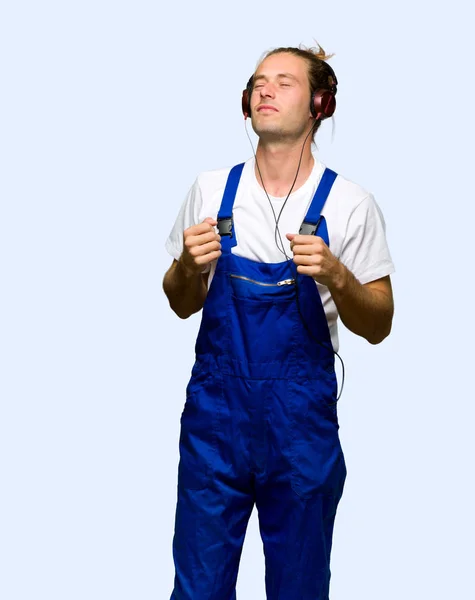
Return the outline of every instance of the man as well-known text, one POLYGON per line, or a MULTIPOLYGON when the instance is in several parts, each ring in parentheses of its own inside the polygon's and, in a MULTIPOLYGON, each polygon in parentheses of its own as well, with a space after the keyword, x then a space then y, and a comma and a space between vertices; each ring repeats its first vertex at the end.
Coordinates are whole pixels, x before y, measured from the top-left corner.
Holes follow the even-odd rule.
POLYGON ((182 319, 204 309, 196 347, 196 358, 181 420, 178 497, 173 548, 176 571, 172 600, 234 600, 238 568, 248 519, 256 503, 266 562, 267 600, 327 600, 329 596, 330 556, 334 520, 346 477, 346 468, 338 433, 334 355, 338 348, 337 315, 350 330, 376 345, 390 333, 393 311, 390 275, 394 269, 386 243, 383 217, 371 194, 327 168, 312 154, 310 133, 315 134, 322 120, 333 114, 337 80, 322 51, 282 48, 270 52, 259 64, 243 96, 243 109, 259 139, 255 158, 233 168, 202 173, 188 193, 166 245, 174 260, 162 283, 172 309, 182 319))

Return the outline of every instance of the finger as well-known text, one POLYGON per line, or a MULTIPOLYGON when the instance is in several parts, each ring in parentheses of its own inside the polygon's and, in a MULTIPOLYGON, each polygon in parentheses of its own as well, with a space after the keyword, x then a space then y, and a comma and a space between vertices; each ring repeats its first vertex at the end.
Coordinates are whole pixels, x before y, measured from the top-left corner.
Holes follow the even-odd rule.
POLYGON ((213 231, 209 232, 203 233, 196 235, 192 235, 188 234, 185 239, 185 246, 189 248, 196 246, 202 245, 209 242, 214 241, 220 241, 221 237, 213 231))
POLYGON ((209 253, 203 256, 196 257, 195 261, 197 265, 203 266, 219 258, 222 254, 221 250, 217 250, 209 253))
POLYGON ((186 230, 185 231, 185 236, 188 235, 198 235, 202 233, 211 232, 215 232, 215 230, 213 226, 208 222, 204 222, 190 227, 186 230))
POLYGON ((216 226, 217 224, 217 220, 216 220, 211 217, 207 217, 203 222, 204 223, 208 223, 213 226, 216 226))
POLYGON ((322 261, 320 256, 300 254, 296 254, 294 257, 295 264, 306 266, 320 266, 322 261))
POLYGON ((297 265, 297 272, 304 275, 315 276, 315 267, 305 266, 301 265, 297 265))
POLYGON ((314 235, 296 235, 293 237, 293 241, 295 245, 305 245, 314 243, 317 239, 321 239, 314 235))
POLYGON ((221 250, 221 243, 214 241, 209 243, 202 245, 195 246, 189 249, 190 255, 194 257, 202 256, 215 251, 221 250))
POLYGON ((201 244, 210 242, 211 241, 220 241, 222 237, 218 234, 213 230, 213 231, 201 234, 197 236, 192 236, 194 237, 197 244, 201 244))
POLYGON ((304 245, 301 244, 297 245, 291 246, 295 255, 305 255, 320 254, 320 249, 318 246, 312 245, 304 245))

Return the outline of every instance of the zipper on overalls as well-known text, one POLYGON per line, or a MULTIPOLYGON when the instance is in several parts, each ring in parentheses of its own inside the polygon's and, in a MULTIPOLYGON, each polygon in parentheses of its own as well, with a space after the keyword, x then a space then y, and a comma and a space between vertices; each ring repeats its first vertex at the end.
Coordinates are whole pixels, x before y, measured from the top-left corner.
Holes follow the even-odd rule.
POLYGON ((230 274, 230 277, 239 279, 247 281, 258 285, 265 286, 275 287, 276 286, 290 285, 295 284, 295 280, 293 279, 287 279, 280 281, 276 283, 265 283, 254 280, 247 277, 233 274, 230 274))

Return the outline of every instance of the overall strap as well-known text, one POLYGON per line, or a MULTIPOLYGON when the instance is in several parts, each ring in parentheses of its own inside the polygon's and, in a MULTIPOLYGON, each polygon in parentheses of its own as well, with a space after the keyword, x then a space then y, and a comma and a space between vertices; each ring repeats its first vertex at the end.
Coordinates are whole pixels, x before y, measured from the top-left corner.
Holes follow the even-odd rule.
POLYGON ((244 165, 244 163, 240 163, 232 168, 229 173, 217 218, 218 224, 218 231, 221 238, 221 245, 223 250, 229 250, 237 244, 232 213, 236 193, 239 183, 244 165))
POLYGON ((319 235, 329 247, 329 237, 325 219, 321 214, 322 211, 337 175, 333 170, 326 168, 322 176, 319 184, 309 208, 306 216, 300 228, 299 234, 306 235, 319 235))

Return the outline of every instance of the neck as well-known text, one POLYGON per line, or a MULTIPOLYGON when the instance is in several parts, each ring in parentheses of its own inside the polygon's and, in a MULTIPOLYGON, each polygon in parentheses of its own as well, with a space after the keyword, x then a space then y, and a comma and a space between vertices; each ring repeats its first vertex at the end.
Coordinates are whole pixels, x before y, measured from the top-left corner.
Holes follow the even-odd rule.
POLYGON ((306 182, 312 171, 314 164, 314 160, 311 150, 311 138, 306 141, 302 154, 302 139, 291 143, 267 143, 260 140, 256 151, 256 157, 259 168, 255 164, 255 173, 258 183, 267 190, 270 195, 278 197, 286 196, 289 192, 296 175, 301 153, 302 157, 299 171, 292 192, 296 191, 306 182))

